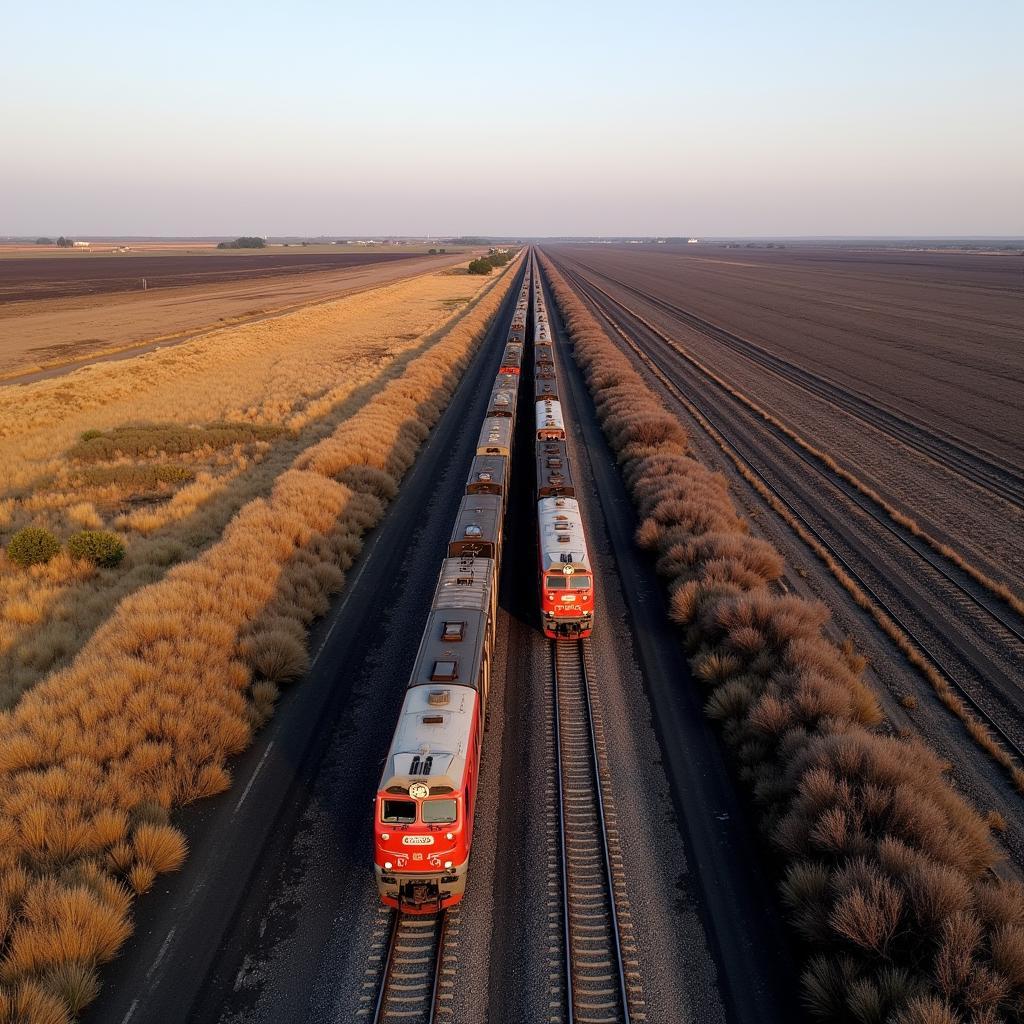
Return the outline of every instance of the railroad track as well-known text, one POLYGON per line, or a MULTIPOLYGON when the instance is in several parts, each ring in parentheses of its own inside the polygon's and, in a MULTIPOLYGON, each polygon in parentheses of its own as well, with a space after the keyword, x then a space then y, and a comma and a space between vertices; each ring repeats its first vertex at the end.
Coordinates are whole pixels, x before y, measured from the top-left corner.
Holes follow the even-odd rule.
POLYGON ((588 640, 553 643, 554 748, 557 779, 557 804, 561 845, 561 877, 566 1021, 570 1024, 602 1024, 643 1020, 641 989, 627 901, 614 810, 601 782, 608 774, 601 722, 591 699, 588 666, 591 656, 588 640))
POLYGON ((702 318, 696 314, 639 288, 614 279, 589 267, 590 272, 616 287, 621 288, 671 317, 672 319, 746 357, 761 367, 842 409, 863 422, 883 432, 949 470, 1020 509, 1024 509, 1024 474, 997 456, 963 440, 943 433, 895 412, 824 376, 795 365, 769 351, 760 345, 702 318))
POLYGON ((446 1012, 446 1004, 451 998, 451 982, 447 975, 454 972, 452 945, 453 934, 457 933, 456 911, 448 910, 432 915, 405 915, 392 910, 387 919, 386 944, 382 943, 383 951, 373 1005, 368 1005, 372 989, 366 994, 360 1016, 378 1024, 435 1024, 446 1012))
MULTIPOLYGON (((993 699, 1008 713, 1007 723, 1002 725, 993 714, 964 684, 959 675, 935 649, 932 644, 922 638, 895 606, 896 602, 883 596, 852 563, 850 559, 787 498, 726 436, 728 429, 717 425, 723 410, 715 403, 702 403, 682 389, 676 379, 677 368, 659 359, 655 346, 641 346, 635 338, 636 328, 624 328, 618 309, 634 320, 657 341, 668 344, 647 326, 641 317, 624 304, 564 265, 561 270, 576 290, 586 297, 624 340, 638 359, 648 367, 675 400, 709 424, 718 442, 732 452, 774 497, 829 554, 927 659, 978 717, 1024 766, 1024 746, 1009 729, 1021 716, 1020 688, 1011 675, 989 661, 981 651, 974 651, 979 662, 972 672, 983 685, 988 698, 993 699)), ((914 594, 897 592, 901 605, 909 605, 910 610, 921 609, 920 600, 914 594)), ((1022 639, 1020 628, 1011 621, 1005 624, 1007 641, 1022 639)), ((854 545, 854 553, 870 565, 870 552, 854 545)), ((910 544, 895 531, 889 531, 919 555, 917 545, 910 544)), ((968 594, 976 605, 991 613, 991 607, 968 594)), ((941 574, 962 591, 962 584, 949 574, 941 574)), ((961 636, 959 646, 970 649, 968 638, 961 636)), ((798 455, 807 456, 794 446, 787 446, 798 455)), ((931 608, 937 607, 932 597, 931 608)))

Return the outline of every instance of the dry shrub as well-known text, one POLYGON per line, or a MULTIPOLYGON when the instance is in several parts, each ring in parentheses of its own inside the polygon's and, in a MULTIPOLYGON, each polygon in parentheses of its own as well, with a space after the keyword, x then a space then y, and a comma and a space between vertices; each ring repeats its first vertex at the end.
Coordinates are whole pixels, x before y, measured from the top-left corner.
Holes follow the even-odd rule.
POLYGON ((657 570, 667 581, 670 617, 683 628, 695 679, 707 688, 706 712, 717 724, 779 861, 782 898, 809 957, 803 976, 804 998, 813 1015, 824 1020, 892 1024, 1021 1021, 1024 1016, 1024 889, 990 876, 997 857, 987 822, 951 788, 939 758, 920 743, 883 733, 877 698, 860 677, 866 664, 849 643, 837 647, 822 633, 828 617, 824 607, 770 589, 784 568, 777 551, 750 535, 721 478, 689 456, 682 431, 661 428, 667 414, 641 377, 546 258, 542 259, 602 423, 638 512, 637 544, 655 555, 657 570))
POLYGON ((275 679, 294 678, 309 663, 304 644, 308 627, 340 587, 367 530, 381 519, 388 499, 404 473, 449 399, 514 276, 507 271, 453 329, 439 338, 341 426, 278 476, 270 493, 245 505, 202 556, 171 569, 162 579, 127 596, 68 667, 40 682, 0 719, 0 918, 0 1024, 8 1008, 28 1000, 34 1008, 10 1019, 44 1022, 51 1006, 65 1021, 90 994, 88 979, 71 969, 75 964, 89 969, 110 959, 128 936, 130 895, 149 891, 160 872, 177 870, 186 856, 185 838, 168 823, 171 809, 228 787, 226 761, 250 744, 253 728, 270 714, 276 695, 275 679))
POLYGON ((178 869, 184 861, 187 851, 187 846, 184 836, 174 827, 167 825, 142 825, 135 832, 133 839, 136 856, 140 862, 147 864, 159 873, 170 872, 178 869))

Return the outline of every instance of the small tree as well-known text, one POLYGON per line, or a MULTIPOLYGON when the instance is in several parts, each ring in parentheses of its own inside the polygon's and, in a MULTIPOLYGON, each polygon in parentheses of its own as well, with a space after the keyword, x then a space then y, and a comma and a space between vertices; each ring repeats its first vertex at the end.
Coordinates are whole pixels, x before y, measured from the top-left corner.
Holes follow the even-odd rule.
POLYGON ((428 254, 433 255, 437 254, 438 250, 435 248, 431 248, 428 250, 428 254))
POLYGON ((56 246, 64 248, 73 247, 74 243, 73 239, 61 236, 57 239, 56 246))
POLYGON ((111 568, 119 564, 125 555, 125 547, 120 537, 108 531, 84 530, 73 534, 68 542, 68 551, 73 557, 90 561, 100 567, 111 568))
POLYGON ((40 237, 36 239, 35 244, 40 245, 54 245, 53 239, 45 237, 40 237))
POLYGON ((48 530, 36 527, 26 527, 15 533, 8 545, 7 553, 9 560, 22 567, 48 562, 59 553, 61 546, 56 536, 48 530))
POLYGON ((468 265, 467 272, 472 275, 488 275, 493 268, 491 262, 486 258, 478 258, 471 261, 468 265))

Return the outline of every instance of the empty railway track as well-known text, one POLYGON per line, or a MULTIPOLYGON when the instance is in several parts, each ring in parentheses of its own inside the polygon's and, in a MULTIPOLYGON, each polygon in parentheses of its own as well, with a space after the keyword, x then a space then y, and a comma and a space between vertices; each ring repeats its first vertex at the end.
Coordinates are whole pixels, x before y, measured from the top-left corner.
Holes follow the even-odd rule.
POLYGON ((457 922, 453 911, 443 911, 437 914, 421 916, 407 915, 392 911, 389 917, 379 981, 373 1006, 365 1005, 360 1018, 370 1020, 375 1024, 435 1024, 445 1013, 445 1005, 451 998, 451 982, 447 975, 453 973, 451 945, 457 922))
POLYGON ((559 267, 573 288, 598 311, 678 404, 710 426, 710 435, 753 474, 906 636, 1014 757, 1024 766, 1024 731, 1020 725, 1024 702, 1015 673, 1024 652, 1024 633, 1016 615, 975 591, 938 559, 924 558, 919 544, 870 513, 842 482, 786 437, 765 429, 761 421, 739 401, 709 402, 701 399, 707 382, 671 342, 631 308, 564 264, 559 267), (878 555, 894 551, 919 556, 918 572, 877 573, 878 555), (834 507, 820 487, 823 479, 835 496, 853 503, 855 511, 834 507), (762 439, 768 434, 781 458, 774 458, 762 439), (818 485, 801 475, 802 466, 814 471, 818 485), (850 515, 850 511, 866 513, 867 518, 850 515), (932 636, 922 635, 931 626, 932 636))
POLYGON ((560 837, 565 990, 565 1020, 570 1024, 601 1024, 644 1020, 635 948, 624 889, 625 880, 614 815, 603 787, 607 769, 601 721, 592 703, 588 667, 591 657, 589 641, 553 642, 554 749, 558 792, 557 806, 560 837))

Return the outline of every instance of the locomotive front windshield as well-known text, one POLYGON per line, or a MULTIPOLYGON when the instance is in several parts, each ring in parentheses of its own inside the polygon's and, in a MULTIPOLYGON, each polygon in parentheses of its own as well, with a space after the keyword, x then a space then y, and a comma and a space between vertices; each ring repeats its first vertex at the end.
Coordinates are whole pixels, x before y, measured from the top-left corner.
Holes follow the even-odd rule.
POLYGON ((413 801, 384 799, 382 810, 382 821, 391 824, 413 824, 416 819, 416 807, 413 801))
POLYGON ((456 800, 452 799, 435 800, 424 801, 421 805, 422 822, 430 824, 447 824, 454 823, 456 819, 456 800))
POLYGON ((549 575, 547 578, 547 587, 550 589, 567 589, 568 585, 567 578, 563 575, 549 575))
POLYGON ((591 585, 591 581, 590 577, 572 576, 570 580, 569 584, 572 589, 588 589, 591 585))

